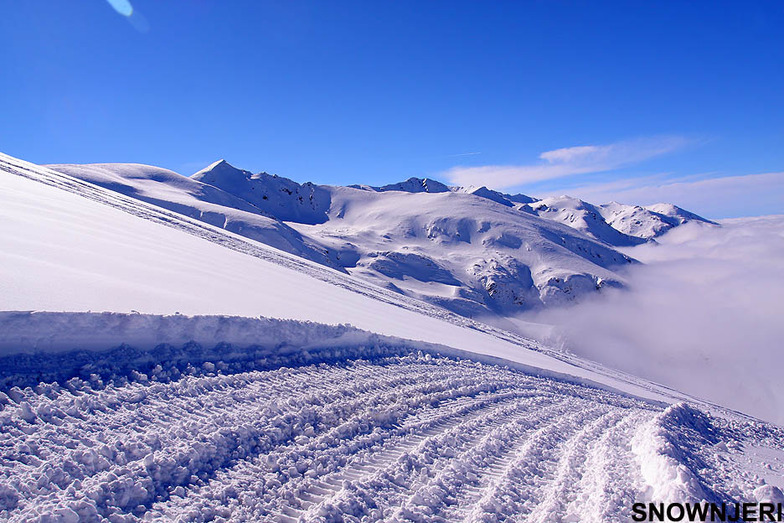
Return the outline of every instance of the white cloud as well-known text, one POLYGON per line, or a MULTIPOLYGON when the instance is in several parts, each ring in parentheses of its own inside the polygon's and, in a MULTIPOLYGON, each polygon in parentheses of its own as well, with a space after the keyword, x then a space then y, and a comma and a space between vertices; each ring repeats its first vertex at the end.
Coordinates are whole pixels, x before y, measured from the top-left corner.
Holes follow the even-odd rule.
POLYGON ((578 186, 557 190, 558 194, 565 193, 595 203, 602 203, 612 201, 641 205, 663 202, 672 203, 702 215, 713 218, 784 213, 784 172, 720 177, 696 180, 692 177, 672 180, 664 180, 654 177, 618 180, 614 182, 589 186, 578 186))
POLYGON ((596 299, 568 309, 552 311, 524 318, 556 326, 561 341, 576 353, 691 394, 784 425, 784 383, 777 374, 782 362, 781 341, 784 337, 784 323, 781 319, 784 282, 784 215, 723 221, 721 228, 687 224, 664 236, 660 245, 644 245, 624 251, 646 263, 629 269, 629 291, 608 292, 596 299))
POLYGON ((539 157, 542 162, 534 165, 504 166, 453 167, 442 175, 452 182, 461 185, 484 185, 498 189, 574 175, 609 171, 633 164, 683 148, 691 142, 685 138, 674 136, 647 138, 619 142, 607 145, 593 145, 564 148, 543 152, 539 157))

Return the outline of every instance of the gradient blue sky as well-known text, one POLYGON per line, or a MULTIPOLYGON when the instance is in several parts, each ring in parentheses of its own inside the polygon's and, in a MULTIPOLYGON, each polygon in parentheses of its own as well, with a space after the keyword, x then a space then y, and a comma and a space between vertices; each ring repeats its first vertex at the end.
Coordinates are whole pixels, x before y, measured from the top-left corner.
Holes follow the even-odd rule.
POLYGON ((286 1, 132 0, 134 15, 124 18, 104 0, 0 0, 0 151, 38 163, 135 162, 159 165, 187 175, 219 158, 251 171, 267 170, 304 182, 385 184, 415 175, 542 195, 569 193, 597 202, 612 199, 643 204, 666 199, 716 218, 784 212, 784 1, 636 2, 552 1, 530 2, 388 1, 286 1))

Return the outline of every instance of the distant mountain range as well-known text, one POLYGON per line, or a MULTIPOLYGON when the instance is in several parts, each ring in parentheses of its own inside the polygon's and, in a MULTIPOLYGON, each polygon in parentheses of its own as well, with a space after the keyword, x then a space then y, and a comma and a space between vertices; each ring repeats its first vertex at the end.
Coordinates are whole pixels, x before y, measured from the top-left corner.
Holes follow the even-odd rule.
POLYGON ((643 207, 613 203, 597 206, 569 196, 541 199, 520 194, 508 195, 483 187, 450 187, 436 180, 415 178, 382 187, 358 185, 344 187, 299 183, 280 176, 240 170, 221 160, 189 177, 158 167, 136 164, 49 165, 54 170, 199 220, 412 297, 434 303, 464 316, 501 315, 563 303, 608 287, 621 287, 625 282, 618 269, 636 261, 614 249, 654 241, 656 237, 687 222, 714 223, 668 203, 643 207))

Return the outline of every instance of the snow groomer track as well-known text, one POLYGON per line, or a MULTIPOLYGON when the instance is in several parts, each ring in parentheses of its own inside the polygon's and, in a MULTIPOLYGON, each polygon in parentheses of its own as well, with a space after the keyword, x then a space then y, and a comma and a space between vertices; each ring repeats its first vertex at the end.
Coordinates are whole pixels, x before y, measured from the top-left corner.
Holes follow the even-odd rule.
MULTIPOLYGON (((171 521, 626 521, 634 501, 659 498, 731 500, 734 494, 755 489, 752 476, 725 472, 732 460, 703 450, 720 444, 727 457, 744 442, 735 428, 681 404, 666 409, 610 392, 526 374, 502 367, 417 353, 405 355, 224 373, 226 365, 208 363, 182 372, 172 365, 104 383, 98 378, 8 390, 0 417, 0 516, 11 521, 171 521), (698 463, 707 484, 691 470, 698 463)), ((780 438, 769 426, 756 425, 756 444, 780 438)))

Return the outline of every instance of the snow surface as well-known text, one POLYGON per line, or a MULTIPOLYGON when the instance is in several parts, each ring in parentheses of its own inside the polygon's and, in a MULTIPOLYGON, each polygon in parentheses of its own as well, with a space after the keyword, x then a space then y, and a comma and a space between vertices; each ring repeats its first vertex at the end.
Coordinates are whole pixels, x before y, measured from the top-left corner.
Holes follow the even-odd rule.
MULTIPOLYGON (((180 348, 166 345, 142 352, 127 346, 105 353, 96 351, 77 377, 55 376, 31 388, 11 387, 0 393, 0 516, 10 521, 347 521, 498 521, 513 517, 533 521, 628 521, 632 502, 775 500, 780 498, 784 431, 756 422, 711 417, 684 404, 667 407, 609 391, 464 359, 447 358, 409 345, 390 345, 382 338, 347 341, 352 329, 259 319, 253 333, 267 331, 261 345, 245 348, 224 343, 212 349, 191 342, 180 348), (263 345, 273 338, 286 342, 286 351, 263 345), (744 448, 754 448, 758 461, 749 466, 744 448)), ((206 328, 208 339, 222 328, 228 339, 244 336, 250 320, 237 318, 214 318, 123 318, 137 325, 174 321, 170 334, 185 326, 206 328)), ((83 325, 113 324, 104 333, 123 331, 116 315, 88 314, 76 319, 83 325)), ((37 364, 41 370, 59 372, 63 353, 37 353, 37 364)), ((42 315, 67 331, 72 314, 42 315)), ((36 315, 16 313, 17 326, 36 315)), ((0 363, 0 373, 18 368, 0 363)))
MULTIPOLYGON (((218 188, 164 169, 140 164, 106 164, 72 165, 50 165, 49 167, 55 170, 94 184, 213 225, 310 260, 336 268, 340 268, 324 251, 324 249, 305 238, 281 221, 248 202, 218 188)), ((224 163, 210 165, 211 169, 220 170, 224 163)))
MULTIPOLYGON (((12 521, 446 521, 626 521, 635 501, 765 501, 782 499, 784 431, 641 380, 548 349, 540 345, 203 222, 4 155, 0 159, 0 315, 0 518, 12 521)), ((451 191, 433 195, 444 198, 476 198, 451 191)), ((448 281, 445 274, 430 266, 434 280, 448 281)), ((399 258, 397 263, 421 263, 417 256, 399 258)), ((482 228, 455 231, 472 238, 482 228)))

